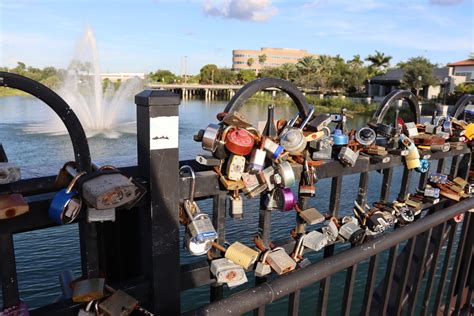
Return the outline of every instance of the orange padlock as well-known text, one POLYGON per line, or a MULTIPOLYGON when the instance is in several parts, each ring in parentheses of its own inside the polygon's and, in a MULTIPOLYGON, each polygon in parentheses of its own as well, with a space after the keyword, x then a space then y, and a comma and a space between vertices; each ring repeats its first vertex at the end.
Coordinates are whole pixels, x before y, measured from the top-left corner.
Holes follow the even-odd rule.
POLYGON ((225 147, 231 152, 238 155, 244 156, 250 154, 253 148, 254 144, 254 137, 250 133, 250 132, 244 129, 233 129, 227 133, 225 141, 225 147))

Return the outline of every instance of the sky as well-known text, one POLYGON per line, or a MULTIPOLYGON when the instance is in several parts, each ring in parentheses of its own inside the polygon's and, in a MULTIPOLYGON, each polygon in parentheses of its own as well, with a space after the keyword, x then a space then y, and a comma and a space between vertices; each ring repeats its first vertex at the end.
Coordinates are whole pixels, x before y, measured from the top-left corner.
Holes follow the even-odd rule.
POLYGON ((183 61, 186 55, 186 72, 195 75, 204 64, 213 63, 221 67, 232 67, 232 49, 259 49, 263 47, 277 47, 305 49, 314 54, 338 55, 350 60, 354 54, 360 54, 363 58, 377 50, 393 57, 392 64, 417 56, 423 56, 441 65, 451 62, 466 59, 474 49, 474 0, 298 0, 294 1, 264 0, 134 0, 12 0, 0 0, 0 66, 14 67, 19 60, 36 67, 52 66, 66 68, 74 55, 78 42, 88 26, 94 32, 97 42, 102 72, 148 72, 160 69, 168 69, 178 74, 184 71, 183 61))

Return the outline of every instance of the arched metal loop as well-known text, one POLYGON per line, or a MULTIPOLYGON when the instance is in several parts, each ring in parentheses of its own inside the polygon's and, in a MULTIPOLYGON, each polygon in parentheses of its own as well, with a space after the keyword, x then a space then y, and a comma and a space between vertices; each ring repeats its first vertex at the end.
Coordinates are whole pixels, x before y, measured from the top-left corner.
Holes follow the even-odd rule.
POLYGON ((468 105, 471 103, 473 103, 474 105, 474 95, 466 94, 467 95, 463 95, 456 103, 454 107, 454 114, 453 116, 458 119, 460 118, 466 107, 468 105))
POLYGON ((395 90, 390 93, 385 97, 376 111, 373 116, 371 122, 377 124, 382 123, 385 116, 389 109, 394 106, 396 101, 400 100, 404 100, 408 103, 413 114, 415 118, 415 122, 418 123, 420 122, 420 111, 418 101, 416 96, 411 92, 407 90, 403 90, 399 89, 400 90, 395 90))

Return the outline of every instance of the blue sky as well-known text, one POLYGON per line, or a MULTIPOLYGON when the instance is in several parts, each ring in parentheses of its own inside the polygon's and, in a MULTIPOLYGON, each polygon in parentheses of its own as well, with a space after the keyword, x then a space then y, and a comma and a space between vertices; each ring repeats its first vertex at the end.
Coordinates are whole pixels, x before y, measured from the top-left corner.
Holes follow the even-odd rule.
POLYGON ((393 56, 393 63, 415 56, 424 56, 439 64, 465 59, 474 51, 474 0, 319 0, 313 1, 227 0, 179 1, 163 0, 81 0, 0 0, 0 65, 12 67, 19 60, 38 67, 48 66, 66 67, 74 54, 76 44, 87 26, 93 28, 98 44, 102 72, 147 72, 158 69, 168 69, 180 73, 182 56, 187 56, 188 73, 197 73, 204 64, 210 63, 231 67, 232 49, 258 49, 262 47, 282 47, 308 49, 311 53, 337 55, 350 59, 355 53, 364 57, 378 50, 393 56))

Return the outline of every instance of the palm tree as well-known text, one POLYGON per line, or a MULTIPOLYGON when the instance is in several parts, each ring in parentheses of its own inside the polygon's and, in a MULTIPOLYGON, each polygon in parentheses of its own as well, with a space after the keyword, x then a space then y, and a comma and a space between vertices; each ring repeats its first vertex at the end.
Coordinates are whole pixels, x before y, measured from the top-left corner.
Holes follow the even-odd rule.
POLYGON ((349 60, 348 63, 352 68, 358 68, 362 67, 364 63, 359 54, 355 55, 354 55, 353 59, 349 60))
POLYGON ((283 73, 286 80, 290 80, 290 76, 291 76, 295 73, 297 68, 296 68, 295 64, 287 63, 286 63, 282 65, 281 64, 280 69, 283 73))
POLYGON ((343 59, 339 57, 333 57, 326 55, 320 55, 317 59, 317 81, 322 90, 326 90, 328 88, 329 82, 331 78, 334 71, 335 65, 343 59))
POLYGON ((469 55, 469 59, 472 60, 474 60, 474 52, 471 52, 469 55))
POLYGON ((299 59, 296 65, 296 67, 300 73, 301 71, 302 75, 304 75, 306 79, 306 83, 309 83, 311 74, 313 74, 317 72, 318 67, 318 63, 314 57, 312 56, 306 56, 300 59, 299 59))
POLYGON ((268 57, 264 54, 260 55, 259 54, 258 59, 259 63, 262 65, 266 62, 267 58, 268 57))
POLYGON ((250 69, 251 67, 254 63, 255 62, 254 58, 250 58, 247 60, 247 64, 250 69))
POLYGON ((371 62, 371 66, 377 69, 384 69, 384 70, 389 67, 392 56, 386 55, 376 50, 374 55, 371 55, 367 56, 365 60, 371 62))

